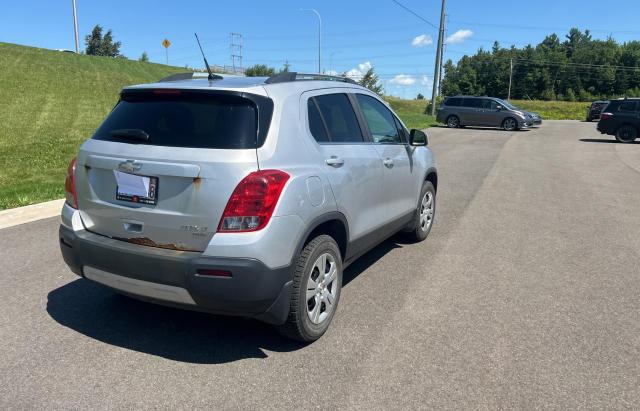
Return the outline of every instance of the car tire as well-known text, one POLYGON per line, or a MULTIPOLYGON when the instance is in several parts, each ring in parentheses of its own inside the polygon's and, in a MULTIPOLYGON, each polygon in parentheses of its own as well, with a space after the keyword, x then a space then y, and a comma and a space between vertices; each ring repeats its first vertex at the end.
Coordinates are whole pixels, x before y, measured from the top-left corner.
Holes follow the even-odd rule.
POLYGON ((460 118, 455 115, 450 115, 446 120, 446 124, 448 128, 459 128, 460 126, 460 118))
POLYGON ((433 185, 430 181, 425 181, 423 184, 419 199, 418 205, 416 209, 414 217, 411 222, 403 231, 406 235, 407 239, 412 242, 420 242, 425 240, 428 236, 432 227, 435 216, 436 206, 436 191, 433 185))
POLYGON ((615 137, 618 142, 625 143, 630 143, 634 141, 638 136, 638 131, 634 126, 628 125, 623 125, 616 130, 615 137))
POLYGON ((327 235, 319 235, 307 244, 301 252, 296 261, 291 294, 289 314, 286 321, 283 325, 277 326, 277 330, 285 337, 304 342, 313 342, 322 336, 329 326, 337 309, 342 285, 342 260, 339 248, 335 240, 327 235), (324 264, 324 270, 320 269, 320 264, 324 264), (314 285, 315 289, 309 288, 314 285))
POLYGON ((506 131, 514 131, 518 129, 518 125, 517 120, 511 117, 508 117, 502 121, 502 128, 506 131))

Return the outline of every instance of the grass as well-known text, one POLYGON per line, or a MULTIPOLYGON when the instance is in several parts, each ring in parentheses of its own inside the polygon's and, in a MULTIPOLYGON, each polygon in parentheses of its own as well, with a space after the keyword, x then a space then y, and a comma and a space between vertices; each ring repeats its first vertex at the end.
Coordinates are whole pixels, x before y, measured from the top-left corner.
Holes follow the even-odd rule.
POLYGON ((436 125, 435 116, 427 115, 423 113, 428 102, 425 100, 405 100, 394 97, 386 96, 384 98, 390 105, 396 113, 402 120, 409 129, 415 128, 418 129, 424 129, 436 125))
POLYGON ((511 102, 517 106, 527 111, 535 112, 541 115, 543 119, 552 120, 583 120, 586 116, 586 112, 591 103, 587 102, 548 101, 533 100, 512 100, 511 102))
POLYGON ((76 153, 80 144, 90 136, 117 101, 119 91, 124 85, 155 81, 167 75, 186 70, 157 64, 103 57, 79 55, 4 43, 0 43, 0 99, 2 106, 0 113, 0 209, 16 207, 62 197, 65 172, 70 160, 76 153))

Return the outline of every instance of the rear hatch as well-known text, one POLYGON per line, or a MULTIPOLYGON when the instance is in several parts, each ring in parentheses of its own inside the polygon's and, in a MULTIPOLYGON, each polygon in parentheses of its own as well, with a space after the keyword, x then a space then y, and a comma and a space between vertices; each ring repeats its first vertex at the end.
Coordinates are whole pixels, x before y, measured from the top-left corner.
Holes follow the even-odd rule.
POLYGON ((76 183, 80 215, 87 230, 113 238, 149 246, 189 251, 203 251, 215 232, 227 202, 237 184, 249 173, 258 169, 256 150, 264 141, 271 117, 273 104, 268 98, 254 94, 200 90, 148 89, 125 89, 119 102, 90 140, 84 143, 78 156, 76 183))

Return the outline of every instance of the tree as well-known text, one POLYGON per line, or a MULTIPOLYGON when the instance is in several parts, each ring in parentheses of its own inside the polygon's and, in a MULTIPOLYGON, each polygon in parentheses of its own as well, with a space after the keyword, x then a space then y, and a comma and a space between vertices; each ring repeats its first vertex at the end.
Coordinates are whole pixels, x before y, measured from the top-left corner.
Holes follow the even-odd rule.
POLYGON ((120 53, 119 50, 122 42, 113 42, 112 30, 111 32, 110 28, 104 36, 102 34, 103 29, 100 25, 96 25, 90 34, 85 37, 85 42, 86 46, 85 53, 88 55, 93 55, 113 57, 119 57, 120 53))
POLYGON ((425 99, 424 95, 423 95, 420 93, 418 93, 416 97, 416 100, 423 100, 425 99))
POLYGON ((362 78, 357 83, 365 87, 378 94, 382 93, 383 89, 381 84, 379 84, 379 79, 377 75, 374 71, 374 67, 370 67, 367 71, 362 78))
POLYGON ((139 59, 137 59, 141 62, 149 62, 148 53, 147 55, 146 51, 143 51, 143 52, 139 59))
POLYGON ((267 66, 263 64, 257 64, 252 66, 245 69, 245 76, 250 77, 267 76, 267 77, 275 75, 276 72, 274 68, 267 66))

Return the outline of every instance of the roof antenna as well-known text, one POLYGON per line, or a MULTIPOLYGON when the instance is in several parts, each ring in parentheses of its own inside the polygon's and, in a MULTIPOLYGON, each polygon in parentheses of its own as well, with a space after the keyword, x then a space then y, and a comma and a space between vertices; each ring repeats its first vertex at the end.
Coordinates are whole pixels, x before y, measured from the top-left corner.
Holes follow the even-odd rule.
POLYGON ((202 55, 204 60, 205 65, 208 73, 208 80, 220 79, 224 78, 222 76, 214 75, 212 72, 202 48, 199 39, 197 35, 197 33, 194 33, 202 55))

